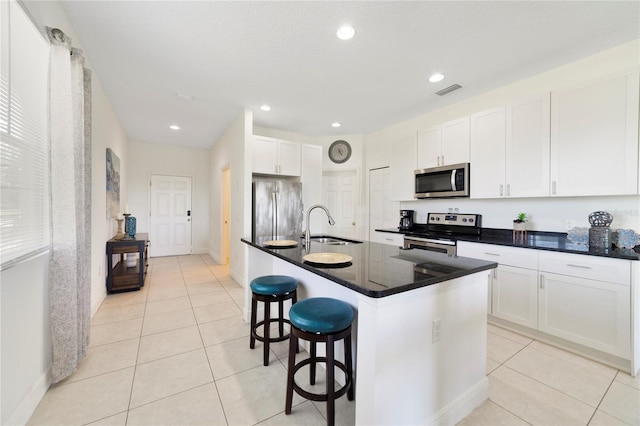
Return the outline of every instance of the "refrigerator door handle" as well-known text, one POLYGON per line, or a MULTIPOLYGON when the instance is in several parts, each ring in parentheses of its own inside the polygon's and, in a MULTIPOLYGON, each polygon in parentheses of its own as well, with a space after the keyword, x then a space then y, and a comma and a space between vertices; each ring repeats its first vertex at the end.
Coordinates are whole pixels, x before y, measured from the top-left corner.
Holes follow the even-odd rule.
POLYGON ((272 199, 273 203, 272 204, 273 208, 272 215, 272 231, 273 239, 277 239, 278 232, 277 228, 278 220, 278 194, 276 189, 272 193, 272 199))

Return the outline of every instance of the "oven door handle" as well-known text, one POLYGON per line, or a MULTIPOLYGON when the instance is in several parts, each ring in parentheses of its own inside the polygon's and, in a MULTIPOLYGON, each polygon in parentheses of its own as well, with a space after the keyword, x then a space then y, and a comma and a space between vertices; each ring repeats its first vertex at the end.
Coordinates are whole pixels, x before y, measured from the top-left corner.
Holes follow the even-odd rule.
POLYGON ((447 245, 456 246, 456 241, 446 240, 432 239, 415 237, 406 237, 404 238, 405 242, 410 242, 427 243, 441 245, 447 245))

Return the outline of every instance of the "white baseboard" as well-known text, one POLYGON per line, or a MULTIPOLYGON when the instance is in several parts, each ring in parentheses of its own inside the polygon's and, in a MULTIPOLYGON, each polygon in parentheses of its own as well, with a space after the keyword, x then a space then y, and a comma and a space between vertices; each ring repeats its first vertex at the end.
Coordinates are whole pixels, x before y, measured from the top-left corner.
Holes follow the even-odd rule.
POLYGON ((8 419, 8 420, 2 424, 23 425, 27 424, 29 420, 32 416, 40 402, 49 388, 52 382, 51 369, 51 365, 49 365, 47 369, 36 382, 28 393, 8 419))
POLYGON ((489 398, 489 380, 485 377, 452 402, 444 407, 435 414, 427 424, 432 425, 455 425, 472 412, 476 408, 484 403, 489 398))
POLYGON ((212 259, 217 263, 220 264, 220 259, 219 255, 211 250, 207 250, 209 251, 207 252, 212 259))

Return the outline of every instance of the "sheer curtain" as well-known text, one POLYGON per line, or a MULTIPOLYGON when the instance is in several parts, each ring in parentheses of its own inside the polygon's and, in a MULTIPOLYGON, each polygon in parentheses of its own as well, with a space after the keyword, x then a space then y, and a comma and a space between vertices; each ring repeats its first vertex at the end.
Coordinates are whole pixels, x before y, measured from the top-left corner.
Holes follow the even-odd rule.
POLYGON ((54 384, 74 372, 85 355, 89 340, 90 305, 91 193, 91 73, 84 66, 82 51, 71 47, 71 40, 59 29, 46 28, 51 44, 50 77, 50 140, 51 229, 50 306, 53 354, 52 377, 54 384))

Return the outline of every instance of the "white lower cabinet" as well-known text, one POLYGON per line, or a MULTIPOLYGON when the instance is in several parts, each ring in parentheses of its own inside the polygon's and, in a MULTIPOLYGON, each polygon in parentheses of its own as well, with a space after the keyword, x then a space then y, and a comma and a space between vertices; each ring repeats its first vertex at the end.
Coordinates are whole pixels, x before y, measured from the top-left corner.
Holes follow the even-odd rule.
POLYGON ((492 275, 490 316, 521 325, 607 354, 631 360, 631 301, 632 261, 584 255, 563 253, 458 241, 458 255, 498 262, 499 266, 492 275))
POLYGON ((534 270, 503 265, 500 265, 495 272, 492 287, 492 315, 530 328, 536 328, 538 324, 538 292, 537 288, 538 276, 538 271, 534 270))
POLYGON ((543 332, 610 354, 627 359, 631 356, 631 311, 630 288, 631 268, 630 261, 594 257, 590 259, 586 256, 561 253, 545 253, 540 254, 539 320, 538 329, 543 332))
POLYGON ((499 266, 491 276, 488 299, 489 303, 489 314, 521 325, 533 328, 537 328, 537 251, 533 250, 503 246, 464 242, 458 242, 457 253, 460 256, 498 262, 499 266))

